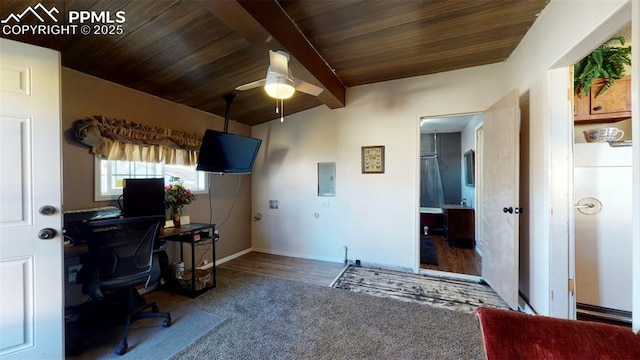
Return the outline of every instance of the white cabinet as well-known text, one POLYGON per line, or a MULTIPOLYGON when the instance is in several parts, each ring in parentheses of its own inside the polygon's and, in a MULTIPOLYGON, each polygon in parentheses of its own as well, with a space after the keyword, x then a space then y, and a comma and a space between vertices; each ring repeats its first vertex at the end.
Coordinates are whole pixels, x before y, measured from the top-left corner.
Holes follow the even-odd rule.
POLYGON ((607 143, 599 144, 575 144, 574 194, 576 203, 587 196, 601 201, 602 207, 600 211, 590 216, 576 210, 575 219, 576 288, 577 302, 597 306, 626 311, 631 311, 632 299, 632 206, 631 202, 632 180, 632 158, 631 147, 612 148, 607 143))

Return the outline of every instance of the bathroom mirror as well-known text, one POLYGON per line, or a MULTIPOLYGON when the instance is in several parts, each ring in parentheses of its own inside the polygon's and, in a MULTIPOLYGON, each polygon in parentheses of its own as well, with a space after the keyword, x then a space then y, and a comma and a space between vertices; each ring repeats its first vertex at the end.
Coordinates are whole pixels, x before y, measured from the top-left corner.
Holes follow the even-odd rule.
POLYGON ((475 180, 475 158, 473 149, 468 151, 464 153, 464 169, 465 185, 473 187, 475 186, 474 178, 475 180))
POLYGON ((335 180, 336 168, 334 162, 328 162, 326 163, 318 163, 318 196, 335 197, 335 180))

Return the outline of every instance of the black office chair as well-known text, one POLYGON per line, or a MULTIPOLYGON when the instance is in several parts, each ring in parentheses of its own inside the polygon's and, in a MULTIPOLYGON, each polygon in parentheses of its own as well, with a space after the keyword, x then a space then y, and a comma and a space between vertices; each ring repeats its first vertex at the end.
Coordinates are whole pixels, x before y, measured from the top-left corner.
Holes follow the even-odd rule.
POLYGON ((155 303, 146 303, 135 287, 144 284, 146 287, 155 283, 161 274, 157 259, 157 251, 160 245, 158 237, 162 225, 165 221, 164 216, 146 216, 95 221, 84 223, 82 230, 89 250, 88 259, 82 269, 83 292, 95 300, 103 300, 106 294, 122 295, 126 302, 126 315, 122 340, 121 344, 114 350, 117 355, 122 355, 126 353, 128 346, 127 339, 130 323, 136 320, 144 318, 164 318, 162 326, 168 328, 171 324, 171 318, 169 313, 160 312, 155 303), (145 311, 151 308, 151 312, 145 311))

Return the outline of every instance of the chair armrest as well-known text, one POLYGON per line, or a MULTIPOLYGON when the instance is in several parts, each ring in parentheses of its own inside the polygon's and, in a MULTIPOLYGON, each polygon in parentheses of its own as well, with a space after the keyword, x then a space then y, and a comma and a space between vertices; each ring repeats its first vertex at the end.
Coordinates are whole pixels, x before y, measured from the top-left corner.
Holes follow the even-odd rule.
POLYGON ((479 322, 484 351, 485 359, 489 360, 536 359, 561 359, 565 360, 602 359, 640 359, 640 337, 624 327, 601 323, 529 315, 514 311, 482 307, 477 309, 475 315, 479 322))

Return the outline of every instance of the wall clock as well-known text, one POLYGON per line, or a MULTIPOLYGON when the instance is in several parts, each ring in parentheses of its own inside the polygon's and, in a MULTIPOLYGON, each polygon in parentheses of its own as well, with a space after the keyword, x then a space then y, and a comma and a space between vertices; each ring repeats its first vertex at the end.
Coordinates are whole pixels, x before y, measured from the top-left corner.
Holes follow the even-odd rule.
POLYGON ((384 173, 385 160, 384 158, 385 146, 362 146, 362 173, 384 173))

